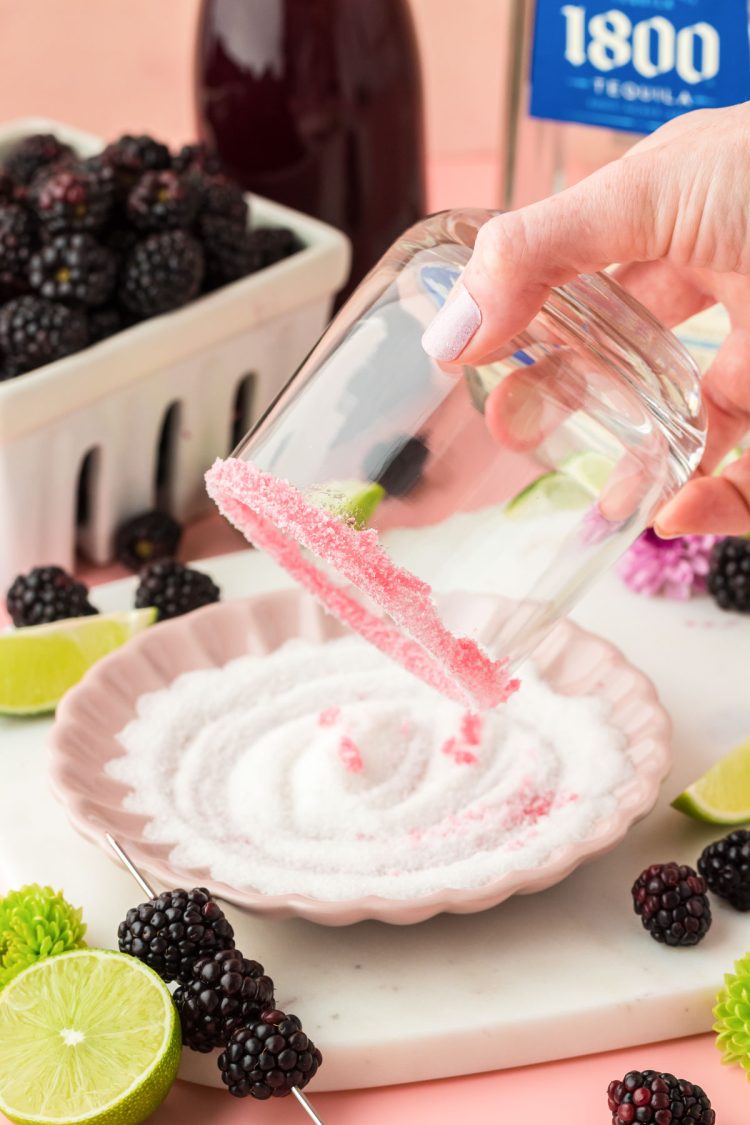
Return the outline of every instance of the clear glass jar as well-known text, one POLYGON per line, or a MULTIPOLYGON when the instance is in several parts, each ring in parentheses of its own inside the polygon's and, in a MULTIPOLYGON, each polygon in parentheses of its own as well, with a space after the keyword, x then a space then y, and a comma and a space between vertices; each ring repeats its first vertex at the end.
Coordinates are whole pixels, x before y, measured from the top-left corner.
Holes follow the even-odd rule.
POLYGON ((494 363, 482 368, 436 363, 424 353, 420 338, 469 259, 477 231, 492 213, 466 210, 436 215, 406 232, 360 285, 271 409, 228 460, 217 463, 207 476, 209 490, 224 514, 258 546, 268 551, 334 613, 438 689, 478 709, 496 706, 508 695, 508 672, 516 669, 598 576, 649 523, 657 509, 688 479, 700 460, 706 434, 696 367, 681 344, 605 275, 585 276, 553 292, 543 310, 494 363), (477 620, 468 591, 477 592, 489 573, 503 592, 494 613, 477 620), (435 585, 453 596, 435 598, 435 585))

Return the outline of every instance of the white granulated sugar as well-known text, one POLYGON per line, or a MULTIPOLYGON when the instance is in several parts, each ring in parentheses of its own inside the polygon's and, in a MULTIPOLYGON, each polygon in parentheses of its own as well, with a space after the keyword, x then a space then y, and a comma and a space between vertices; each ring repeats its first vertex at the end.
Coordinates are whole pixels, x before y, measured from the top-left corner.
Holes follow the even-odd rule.
POLYGON ((633 773, 619 732, 608 724, 607 706, 601 699, 559 696, 527 668, 520 691, 505 706, 477 717, 444 699, 358 638, 348 637, 322 645, 296 640, 265 656, 245 656, 221 668, 192 672, 138 701, 137 717, 118 735, 124 754, 108 764, 108 773, 131 788, 123 807, 148 819, 147 838, 172 845, 171 861, 180 868, 207 868, 215 880, 272 894, 299 893, 327 901, 370 895, 407 899, 450 888, 482 886, 510 870, 536 867, 561 847, 587 835, 596 821, 615 811, 615 789, 633 773))

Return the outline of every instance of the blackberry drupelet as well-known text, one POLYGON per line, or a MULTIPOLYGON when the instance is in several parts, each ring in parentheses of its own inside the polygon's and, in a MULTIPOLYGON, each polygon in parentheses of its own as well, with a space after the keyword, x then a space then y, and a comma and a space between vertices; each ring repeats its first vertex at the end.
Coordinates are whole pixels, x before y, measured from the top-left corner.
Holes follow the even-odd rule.
POLYGON ((218 175, 223 173, 223 164, 217 152, 203 143, 185 144, 172 159, 172 166, 177 172, 201 171, 209 175, 218 175))
POLYGON ((34 295, 25 295, 12 300, 0 309, 0 350, 15 364, 24 366, 29 370, 73 353, 85 347, 88 341, 88 330, 85 316, 79 311, 34 295))
POLYGON ((729 902, 732 907, 742 912, 750 910, 750 830, 738 829, 731 832, 725 837, 707 846, 703 851, 698 861, 698 871, 705 880, 710 891, 729 902))
POLYGON ((55 621, 96 614, 97 610, 88 602, 88 589, 84 584, 77 581, 63 569, 57 566, 34 567, 28 574, 17 576, 7 593, 7 609, 15 627, 25 627, 51 623, 55 621))
POLYGON ((141 571, 140 582, 135 594, 135 608, 154 606, 157 610, 159 621, 179 616, 198 608, 219 601, 220 590, 208 575, 185 566, 173 560, 158 560, 145 566, 141 571))
POLYGON ((122 317, 118 309, 110 304, 89 310, 87 320, 88 324, 89 344, 94 344, 115 334, 124 327, 122 317))
POLYGON ((719 607, 724 610, 745 613, 750 613, 750 540, 740 537, 727 537, 716 544, 712 553, 708 578, 708 590, 719 607))
POLYGON ((709 1099, 701 1087, 667 1073, 646 1070, 642 1072, 631 1071, 621 1080, 613 1080, 608 1086, 608 1103, 612 1116, 612 1125, 641 1125, 714 1125, 716 1118, 709 1099))
POLYGON ((205 260, 204 288, 211 289, 219 287, 245 276, 248 272, 247 233, 245 226, 232 219, 226 219, 218 215, 206 214, 199 219, 198 232, 202 241, 205 260))
POLYGON ((672 946, 692 946, 702 940, 712 922, 710 904, 706 894, 706 881, 689 866, 670 862, 662 864, 655 864, 644 870, 633 885, 632 892, 635 912, 640 916, 644 927, 656 941, 672 946))
POLYGON ((177 551, 182 533, 182 526, 166 512, 154 510, 141 513, 124 522, 116 531, 114 545, 116 558, 124 565, 138 572, 145 564, 157 559, 172 558, 177 551))
POLYGON ((40 169, 67 158, 72 158, 74 154, 70 146, 61 142, 52 134, 36 134, 23 138, 3 162, 3 169, 17 184, 28 185, 40 169))
POLYGON ((233 949, 234 930, 206 888, 194 888, 189 891, 180 888, 163 892, 147 902, 130 909, 118 929, 118 943, 120 951, 136 957, 152 968, 165 981, 188 981, 192 979, 193 968, 197 961, 215 953, 233 949))
POLYGON ((105 303, 113 292, 116 274, 116 260, 114 254, 86 233, 69 233, 55 236, 48 241, 33 255, 29 264, 29 280, 32 287, 43 296, 55 300, 78 302, 85 305, 96 306, 105 303))
POLYGON ((302 249, 303 245, 296 234, 291 229, 279 227, 280 228, 259 228, 249 232, 247 241, 248 259, 248 272, 255 272, 260 269, 265 268, 294 254, 302 249))
POLYGON ((198 184, 190 176, 182 175, 172 170, 146 172, 136 183, 127 198, 127 215, 134 226, 142 231, 155 231, 189 227, 195 218, 201 202, 201 194, 198 184))
POLYGON ((193 237, 181 230, 153 234, 137 243, 125 261, 120 288, 120 301, 125 308, 144 319, 182 306, 198 294, 204 271, 204 261, 202 247, 193 237))
POLYGON ((125 134, 116 141, 107 145, 99 159, 113 170, 116 194, 119 200, 124 200, 137 181, 144 172, 169 168, 171 161, 169 150, 164 144, 147 135, 133 135, 125 134))
POLYGON ((0 205, 0 288, 7 293, 22 293, 28 290, 28 272, 29 264, 37 244, 32 218, 26 209, 15 203, 5 203, 0 205))
POLYGON ((246 959, 236 948, 201 958, 195 962, 189 983, 182 985, 173 996, 181 1019, 183 1044, 195 1050, 205 1053, 217 1047, 225 1046, 234 1032, 259 1019, 261 1012, 274 1004, 274 985, 259 963, 246 959))
POLYGON ((109 216, 113 201, 113 180, 110 168, 89 163, 66 166, 61 169, 53 167, 48 174, 36 178, 31 191, 31 200, 38 218, 46 232, 54 234, 70 231, 96 232, 103 227, 109 216))
POLYGON ((302 1089, 312 1080, 323 1061, 321 1053, 304 1032, 300 1021, 296 1016, 276 1010, 262 1012, 260 1020, 234 1032, 218 1060, 222 1080, 234 1097, 251 1096, 259 1100, 290 1095, 293 1086, 302 1089))
POLYGON ((411 437, 399 444, 389 453, 390 445, 380 445, 372 451, 365 465, 365 471, 369 479, 381 485, 390 496, 404 496, 420 482, 429 453, 428 447, 421 437, 411 437))

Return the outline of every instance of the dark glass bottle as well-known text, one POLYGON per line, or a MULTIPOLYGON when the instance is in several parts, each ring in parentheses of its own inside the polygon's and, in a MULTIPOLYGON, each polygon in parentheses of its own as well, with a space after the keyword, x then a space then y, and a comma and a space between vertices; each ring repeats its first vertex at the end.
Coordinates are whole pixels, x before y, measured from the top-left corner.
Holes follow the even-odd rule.
POLYGON ((424 215, 424 151, 421 78, 415 33, 407 0, 203 0, 199 23, 196 69, 197 110, 200 136, 218 149, 228 169, 246 188, 313 215, 343 230, 353 241, 353 260, 349 291, 402 231, 424 215))

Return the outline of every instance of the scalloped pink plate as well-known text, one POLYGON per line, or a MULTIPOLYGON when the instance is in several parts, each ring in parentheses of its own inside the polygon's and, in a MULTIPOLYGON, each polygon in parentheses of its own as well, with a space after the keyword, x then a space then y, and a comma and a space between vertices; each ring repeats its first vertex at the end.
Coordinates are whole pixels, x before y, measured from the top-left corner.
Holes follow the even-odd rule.
MULTIPOLYGON (((183 672, 220 666, 248 652, 259 654, 272 651, 292 637, 302 637, 321 643, 349 632, 301 591, 291 590, 244 600, 221 603, 149 629, 94 666, 60 704, 51 737, 51 775, 54 788, 76 829, 108 852, 103 833, 112 832, 140 868, 169 886, 209 884, 216 895, 252 911, 281 918, 296 916, 334 927, 372 918, 394 924, 414 924, 441 912, 468 913, 489 909, 513 895, 533 893, 558 883, 580 864, 613 848, 622 840, 631 825, 650 811, 671 763, 670 722, 649 679, 632 667, 614 646, 568 622, 561 623, 534 656, 537 671, 558 693, 603 696, 611 705, 610 723, 626 736, 623 751, 633 766, 632 776, 614 790, 617 813, 594 822, 586 838, 560 847, 540 866, 524 868, 522 851, 517 869, 477 888, 449 888, 426 896, 404 899, 369 896, 328 902, 296 894, 271 895, 214 881, 207 869, 183 869, 169 861, 173 845, 150 842, 146 834, 147 821, 121 807, 128 788, 108 775, 106 764, 123 752, 116 736, 135 716, 138 697, 163 688, 183 672)), ((465 621, 498 612, 498 599, 488 596, 449 595, 461 598, 465 621)))

